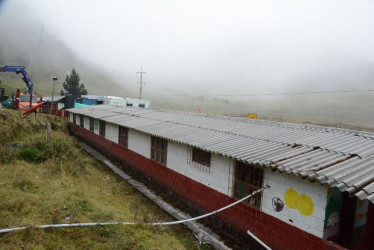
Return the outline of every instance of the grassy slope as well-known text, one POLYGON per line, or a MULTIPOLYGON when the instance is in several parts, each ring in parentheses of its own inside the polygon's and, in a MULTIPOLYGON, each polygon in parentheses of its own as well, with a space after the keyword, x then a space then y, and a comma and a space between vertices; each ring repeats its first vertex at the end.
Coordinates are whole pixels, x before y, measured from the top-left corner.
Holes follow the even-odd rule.
MULTIPOLYGON (((167 221, 172 219, 152 203, 123 181, 114 175, 101 164, 87 155, 79 146, 78 141, 68 135, 63 121, 50 120, 54 128, 52 143, 46 144, 44 129, 33 119, 29 121, 20 118, 16 112, 2 109, 0 113, 0 172, 0 228, 30 225, 77 222, 130 221, 143 222, 158 221, 167 221), (30 148, 37 149, 41 154, 37 159, 24 152, 30 152, 30 148), (15 148, 9 148, 10 143, 19 143, 23 147, 15 148), (64 220, 68 216, 72 216, 70 221, 64 220)), ((23 247, 41 249, 101 248, 148 249, 192 249, 196 248, 192 233, 182 226, 164 227, 151 227, 141 224, 136 226, 117 226, 82 228, 52 229, 48 230, 34 229, 22 232, 14 232, 0 235, 0 249, 10 249, 23 247)))

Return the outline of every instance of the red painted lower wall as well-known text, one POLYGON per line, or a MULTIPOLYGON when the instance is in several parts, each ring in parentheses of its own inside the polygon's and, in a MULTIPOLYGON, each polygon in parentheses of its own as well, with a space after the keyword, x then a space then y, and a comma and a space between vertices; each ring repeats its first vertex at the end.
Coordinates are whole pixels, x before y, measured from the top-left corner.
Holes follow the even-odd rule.
MULTIPOLYGON (((206 186, 176 172, 156 162, 108 140, 101 136, 95 134, 74 124, 70 123, 69 128, 72 133, 82 138, 106 155, 126 163, 136 170, 151 178, 160 185, 180 196, 185 203, 201 212, 205 211, 210 212, 233 203, 236 199, 218 192, 206 186)), ((230 228, 230 232, 240 231, 243 237, 242 240, 247 240, 249 245, 251 240, 250 236, 246 235, 246 231, 249 230, 273 249, 343 249, 338 245, 324 240, 266 214, 244 203, 239 204, 216 215, 213 219, 217 221, 212 223, 221 228, 230 228)), ((209 222, 213 222, 210 218, 209 222)))

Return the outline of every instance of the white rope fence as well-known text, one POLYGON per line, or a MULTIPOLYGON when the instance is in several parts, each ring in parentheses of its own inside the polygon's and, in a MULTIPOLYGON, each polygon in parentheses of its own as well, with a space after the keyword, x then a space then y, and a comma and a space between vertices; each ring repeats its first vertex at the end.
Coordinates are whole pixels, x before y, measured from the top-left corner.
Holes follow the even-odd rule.
POLYGON ((223 211, 238 204, 270 187, 268 185, 264 187, 255 191, 249 195, 226 206, 212 212, 196 217, 183 220, 168 222, 141 223, 133 222, 106 222, 86 223, 82 223, 60 224, 52 224, 48 225, 30 226, 19 227, 0 229, 0 233, 8 233, 8 232, 24 230, 36 228, 48 229, 49 228, 57 228, 80 227, 98 226, 115 225, 133 225, 142 224, 154 226, 165 226, 185 223, 187 222, 199 220, 223 211))

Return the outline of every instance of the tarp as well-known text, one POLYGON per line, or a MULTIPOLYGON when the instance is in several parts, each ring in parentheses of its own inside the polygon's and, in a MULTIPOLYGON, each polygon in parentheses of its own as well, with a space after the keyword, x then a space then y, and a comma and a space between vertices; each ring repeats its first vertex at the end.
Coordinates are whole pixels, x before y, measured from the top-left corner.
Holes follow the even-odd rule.
POLYGON ((75 103, 74 108, 82 108, 85 107, 90 106, 92 105, 88 105, 79 103, 75 103))

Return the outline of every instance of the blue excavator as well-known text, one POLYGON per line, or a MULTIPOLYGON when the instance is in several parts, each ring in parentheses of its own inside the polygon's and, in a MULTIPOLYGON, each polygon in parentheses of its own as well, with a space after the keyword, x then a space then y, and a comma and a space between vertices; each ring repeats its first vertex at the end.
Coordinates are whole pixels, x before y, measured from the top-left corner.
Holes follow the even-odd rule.
POLYGON ((33 87, 33 83, 24 66, 0 66, 0 72, 13 72, 17 74, 17 75, 21 75, 22 80, 25 82, 28 89, 27 93, 30 95, 32 95, 33 87))
POLYGON ((21 76, 22 80, 25 82, 28 89, 27 93, 23 94, 17 93, 16 101, 16 105, 17 109, 24 111, 26 111, 21 115, 24 117, 28 115, 33 112, 35 113, 35 118, 44 125, 36 116, 36 110, 44 103, 40 102, 40 104, 34 94, 32 94, 33 90, 33 83, 24 66, 0 66, 0 72, 13 72, 21 76))

